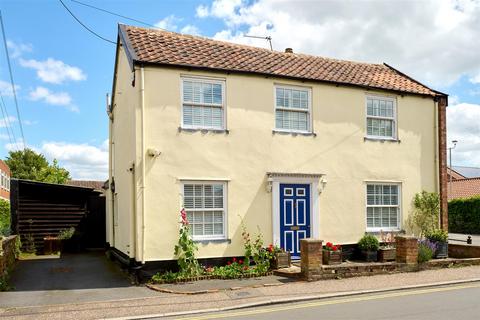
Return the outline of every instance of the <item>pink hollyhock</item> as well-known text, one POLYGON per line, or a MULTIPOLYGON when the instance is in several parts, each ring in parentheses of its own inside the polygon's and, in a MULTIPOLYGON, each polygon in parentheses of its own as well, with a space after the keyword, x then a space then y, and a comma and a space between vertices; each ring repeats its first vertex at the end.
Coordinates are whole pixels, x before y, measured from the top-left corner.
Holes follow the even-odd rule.
POLYGON ((184 225, 188 225, 189 223, 187 219, 187 215, 185 210, 183 207, 180 213, 181 213, 182 224, 184 225))

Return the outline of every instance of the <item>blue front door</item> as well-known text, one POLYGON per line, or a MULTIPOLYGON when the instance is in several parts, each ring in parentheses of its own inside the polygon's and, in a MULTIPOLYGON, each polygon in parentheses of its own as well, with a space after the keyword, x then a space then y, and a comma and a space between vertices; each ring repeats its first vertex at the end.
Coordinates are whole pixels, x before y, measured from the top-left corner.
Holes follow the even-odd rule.
POLYGON ((306 184, 280 184, 280 246, 287 251, 291 252, 291 256, 296 259, 300 258, 300 241, 301 239, 310 237, 310 185, 306 184))

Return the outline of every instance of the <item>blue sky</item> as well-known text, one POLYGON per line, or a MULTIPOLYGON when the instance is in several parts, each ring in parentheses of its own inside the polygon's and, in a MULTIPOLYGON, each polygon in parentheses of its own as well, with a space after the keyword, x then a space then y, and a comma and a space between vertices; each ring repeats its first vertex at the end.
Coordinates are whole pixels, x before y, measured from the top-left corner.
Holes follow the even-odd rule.
MULTIPOLYGON (((455 163, 465 165, 480 166, 480 51, 480 4, 477 0, 468 1, 372 2, 362 2, 360 7, 351 2, 318 1, 276 2, 269 0, 247 1, 238 0, 196 1, 80 1, 174 31, 194 34, 264 47, 267 42, 243 37, 243 34, 272 35, 275 50, 293 47, 294 51, 353 60, 389 63, 423 82, 451 95, 451 106, 449 112, 450 137, 461 141, 454 155, 455 163)), ((18 86, 18 98, 27 145, 43 153, 50 159, 56 158, 71 171, 74 178, 101 179, 106 178, 108 125, 105 109, 105 95, 111 91, 115 46, 97 38, 85 30, 68 14, 59 1, 4 0, 0 5, 6 30, 15 81, 18 86)), ((100 12, 68 0, 63 1, 86 25, 105 38, 116 40, 117 23, 140 24, 100 12)), ((3 95, 16 137, 20 140, 18 120, 8 84, 9 80, 6 60, 3 48, 0 52, 0 91, 3 95)), ((2 159, 14 146, 10 146, 6 128, 0 121, 0 155, 2 159)))

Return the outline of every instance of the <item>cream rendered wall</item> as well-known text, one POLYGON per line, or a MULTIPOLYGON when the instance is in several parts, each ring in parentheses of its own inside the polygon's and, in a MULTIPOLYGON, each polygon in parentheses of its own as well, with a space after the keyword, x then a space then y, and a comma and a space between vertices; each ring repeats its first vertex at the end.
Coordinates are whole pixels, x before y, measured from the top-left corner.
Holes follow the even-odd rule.
MULTIPOLYGON (((181 185, 179 178, 211 178, 228 179, 228 193, 227 234, 231 242, 200 244, 198 256, 202 258, 239 255, 243 253, 240 224, 241 216, 251 231, 256 231, 257 226, 261 229, 266 243, 272 242, 272 194, 266 191, 266 172, 287 172, 324 173, 329 181, 319 200, 320 231, 320 238, 329 241, 354 244, 366 230, 365 180, 401 181, 402 185, 402 207, 403 221, 408 217, 412 196, 423 189, 437 191, 435 157, 435 106, 433 99, 384 93, 397 99, 399 134, 400 142, 365 141, 365 96, 374 92, 356 88, 247 75, 213 73, 149 67, 145 70, 146 148, 155 148, 162 152, 160 158, 146 158, 146 200, 145 261, 173 259, 173 248, 177 240, 181 185), (181 103, 180 80, 182 75, 216 77, 226 80, 227 127, 229 134, 178 131, 181 121, 181 103), (274 127, 274 87, 276 83, 310 87, 312 91, 313 128, 317 136, 271 134, 274 127)), ((131 141, 130 128, 125 128, 121 139, 131 141)), ((127 161, 123 165, 117 164, 123 171, 127 161)), ((121 184, 129 182, 124 178, 121 184)), ((117 180, 118 189, 121 183, 117 180)))
MULTIPOLYGON (((118 55, 117 68, 116 72, 117 80, 114 95, 113 122, 110 127, 111 143, 110 150, 113 154, 112 164, 115 183, 115 189, 114 204, 108 197, 109 216, 113 217, 107 220, 111 229, 111 225, 113 222, 113 235, 109 237, 114 241, 110 244, 130 257, 134 257, 135 252, 133 247, 135 243, 134 234, 134 207, 135 203, 134 196, 134 171, 130 170, 135 163, 136 157, 136 127, 135 123, 136 111, 138 108, 138 86, 132 87, 133 74, 126 57, 123 47, 120 47, 118 55), (112 215, 112 209, 115 213, 112 215)), ((111 193, 109 189, 109 197, 111 197, 111 193)))

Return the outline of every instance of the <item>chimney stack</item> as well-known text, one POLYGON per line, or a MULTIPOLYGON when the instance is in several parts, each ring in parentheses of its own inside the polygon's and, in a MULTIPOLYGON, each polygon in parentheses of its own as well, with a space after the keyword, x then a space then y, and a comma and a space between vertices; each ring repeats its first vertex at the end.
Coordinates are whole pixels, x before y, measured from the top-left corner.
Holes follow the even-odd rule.
POLYGON ((293 49, 291 48, 286 48, 285 51, 285 53, 293 53, 293 49))

